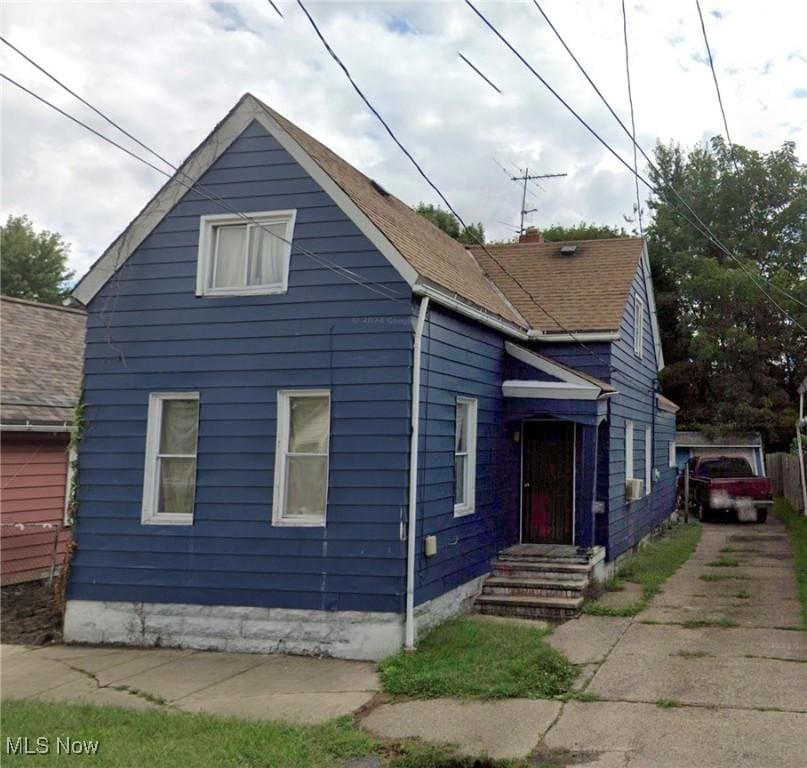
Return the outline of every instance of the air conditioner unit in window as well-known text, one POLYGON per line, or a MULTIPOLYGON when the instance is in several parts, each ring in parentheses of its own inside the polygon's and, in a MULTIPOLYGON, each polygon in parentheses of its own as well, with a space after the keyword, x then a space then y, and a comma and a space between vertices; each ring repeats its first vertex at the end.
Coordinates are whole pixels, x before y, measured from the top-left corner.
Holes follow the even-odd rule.
POLYGON ((639 479, 627 479, 625 486, 625 495, 626 501, 634 501, 640 499, 643 495, 643 480, 639 479))

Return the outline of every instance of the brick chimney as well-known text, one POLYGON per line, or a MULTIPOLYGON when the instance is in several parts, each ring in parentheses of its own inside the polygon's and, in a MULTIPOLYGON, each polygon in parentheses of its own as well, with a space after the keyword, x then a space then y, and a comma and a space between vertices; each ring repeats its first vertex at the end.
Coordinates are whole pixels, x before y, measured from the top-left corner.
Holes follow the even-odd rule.
POLYGON ((519 243, 544 243, 544 237, 537 227, 529 227, 519 236, 519 243))

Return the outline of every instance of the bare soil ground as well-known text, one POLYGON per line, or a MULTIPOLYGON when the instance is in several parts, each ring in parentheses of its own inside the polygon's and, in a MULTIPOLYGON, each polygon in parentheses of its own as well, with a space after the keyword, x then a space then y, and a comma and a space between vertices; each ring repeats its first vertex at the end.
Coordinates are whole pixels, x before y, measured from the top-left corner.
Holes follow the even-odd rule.
POLYGON ((48 585, 46 581, 36 581, 2 587, 0 595, 0 642, 8 644, 43 645, 62 642, 62 616, 55 603, 53 586, 48 585))

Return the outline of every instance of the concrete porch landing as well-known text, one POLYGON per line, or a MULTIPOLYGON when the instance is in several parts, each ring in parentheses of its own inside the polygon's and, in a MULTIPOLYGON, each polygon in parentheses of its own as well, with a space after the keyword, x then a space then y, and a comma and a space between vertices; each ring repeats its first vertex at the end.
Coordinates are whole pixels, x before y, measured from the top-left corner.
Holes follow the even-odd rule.
POLYGON ((522 543, 507 548, 501 551, 500 557, 549 558, 569 559, 587 563, 594 557, 596 560, 601 550, 604 557, 604 550, 600 547, 596 548, 590 553, 573 545, 565 544, 546 544, 522 543))

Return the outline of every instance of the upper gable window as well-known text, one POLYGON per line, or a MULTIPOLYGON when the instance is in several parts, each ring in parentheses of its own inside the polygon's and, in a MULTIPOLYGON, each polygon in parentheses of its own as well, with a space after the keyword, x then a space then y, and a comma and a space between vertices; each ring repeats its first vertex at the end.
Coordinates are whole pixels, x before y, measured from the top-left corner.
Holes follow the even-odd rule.
POLYGON ((201 217, 197 280, 197 296, 223 296, 283 293, 287 290, 291 246, 296 210, 250 213, 248 222, 238 215, 209 215, 201 217))
POLYGON ((637 295, 635 299, 634 337, 634 353, 639 359, 643 358, 644 334, 644 301, 637 295))

